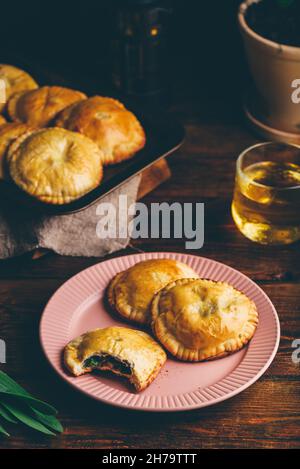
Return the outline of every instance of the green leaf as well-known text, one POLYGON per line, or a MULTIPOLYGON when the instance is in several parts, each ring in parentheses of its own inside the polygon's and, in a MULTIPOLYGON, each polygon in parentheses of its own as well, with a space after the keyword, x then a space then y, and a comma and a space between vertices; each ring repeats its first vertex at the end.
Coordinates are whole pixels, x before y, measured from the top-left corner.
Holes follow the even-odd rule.
POLYGON ((56 431, 57 432, 63 432, 63 428, 61 424, 55 416, 47 415, 44 414, 34 409, 32 409, 33 412, 37 419, 38 420, 46 426, 56 431))
POLYGON ((31 395, 17 383, 5 373, 2 371, 0 371, 0 395, 14 396, 22 399, 25 401, 31 406, 40 411, 46 414, 54 415, 57 414, 57 410, 52 406, 40 400, 35 398, 31 395))
POLYGON ((0 434, 1 434, 8 437, 10 436, 9 433, 7 433, 3 426, 0 424, 0 434))
POLYGON ((26 425, 38 431, 47 435, 50 435, 54 436, 55 434, 51 431, 46 428, 43 424, 31 417, 26 409, 22 409, 21 407, 17 407, 13 404, 5 402, 2 402, 2 405, 15 417, 21 422, 26 425))
POLYGON ((29 405, 42 412, 48 415, 55 415, 57 414, 57 410, 50 405, 44 402, 34 398, 33 397, 21 396, 12 392, 6 392, 0 391, 0 401, 1 399, 1 395, 3 399, 5 396, 10 397, 14 397, 22 402, 23 401, 29 405))
POLYGON ((4 419, 11 423, 17 424, 17 420, 3 407, 0 403, 0 416, 4 419))
MULTIPOLYGON (((55 416, 57 412, 55 408, 48 404, 40 400, 35 398, 24 389, 4 372, 0 370, 0 416, 4 419, 12 423, 18 423, 18 421, 30 427, 47 435, 56 435, 50 429, 54 430, 57 432, 62 432, 63 428, 55 416)), ((5 429, 0 425, 0 434, 9 436, 5 429)))
POLYGON ((30 394, 24 389, 15 381, 7 375, 7 374, 0 370, 0 390, 14 392, 14 393, 26 396, 30 396, 30 394))

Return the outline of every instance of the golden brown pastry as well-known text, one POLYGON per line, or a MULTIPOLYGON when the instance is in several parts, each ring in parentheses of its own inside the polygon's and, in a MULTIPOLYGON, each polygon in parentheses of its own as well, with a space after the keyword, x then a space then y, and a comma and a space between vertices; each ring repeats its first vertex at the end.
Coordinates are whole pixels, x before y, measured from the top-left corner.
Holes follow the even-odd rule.
POLYGON ((162 347, 147 334, 141 331, 120 327, 110 327, 103 329, 98 329, 88 332, 73 340, 64 348, 64 362, 69 371, 76 376, 90 372, 95 369, 100 370, 108 370, 116 374, 127 378, 134 386, 137 391, 142 391, 153 381, 166 361, 166 355, 162 347))
POLYGON ((103 171, 101 160, 101 153, 96 144, 86 137, 64 129, 48 128, 24 134, 11 144, 7 153, 8 169, 13 180, 22 190, 44 202, 52 204, 64 204, 76 199, 97 186, 101 182, 103 171))
MULTIPOLYGON (((5 80, 5 86, 6 100, 8 101, 9 98, 16 93, 23 91, 36 89, 38 86, 34 79, 30 75, 24 71, 16 67, 9 65, 4 64, 0 64, 0 79, 5 80)), ((0 112, 3 110, 6 104, 0 103, 0 112)))
POLYGON ((25 124, 11 123, 6 123, 0 127, 0 179, 6 179, 7 175, 6 166, 6 154, 8 149, 12 142, 13 142, 19 137, 30 130, 33 130, 25 124))
POLYGON ((180 360, 197 361, 219 358, 239 350, 251 339, 256 329, 258 321, 258 315, 255 304, 244 294, 225 283, 201 279, 181 279, 169 284, 155 295, 152 304, 152 327, 155 335, 161 343, 169 352, 180 360))
POLYGON ((7 121, 6 120, 1 114, 0 116, 0 126, 1 126, 5 124, 6 124, 7 121))
POLYGON ((132 157, 135 153, 144 147, 146 140, 144 130, 134 114, 129 111, 119 101, 107 97, 96 96, 70 106, 60 113, 56 120, 56 126, 79 132, 89 137, 103 150, 104 156, 104 164, 114 164, 132 157))
POLYGON ((85 99, 86 95, 79 91, 57 86, 45 86, 36 90, 14 94, 8 101, 8 114, 13 121, 26 123, 34 127, 44 127, 48 126, 58 113, 67 106, 78 101, 85 99))
POLYGON ((110 283, 108 290, 108 300, 113 309, 122 316, 134 322, 145 324, 150 324, 151 320, 150 305, 154 294, 159 290, 170 282, 179 278, 194 278, 198 277, 195 271, 185 264, 175 260, 169 259, 153 259, 144 261, 138 263, 126 270, 117 274, 110 283))

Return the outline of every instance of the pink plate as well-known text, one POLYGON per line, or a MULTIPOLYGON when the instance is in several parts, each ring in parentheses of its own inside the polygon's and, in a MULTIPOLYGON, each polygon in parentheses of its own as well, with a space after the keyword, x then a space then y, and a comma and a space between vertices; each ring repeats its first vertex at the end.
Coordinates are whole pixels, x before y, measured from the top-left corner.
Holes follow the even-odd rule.
POLYGON ((251 385, 264 373, 271 363, 279 346, 280 328, 278 317, 274 307, 264 292, 252 281, 241 273, 221 263, 201 257, 177 253, 142 253, 116 258, 99 263, 79 273, 62 285, 49 301, 43 313, 40 328, 41 343, 48 360, 61 377, 75 388, 100 401, 122 407, 150 411, 175 411, 199 408, 214 404, 236 395, 251 385), (106 287, 114 275, 142 260, 153 258, 171 258, 187 263, 202 277, 227 282, 250 297, 256 304, 259 314, 259 326, 249 346, 230 356, 212 362, 192 363, 180 362, 170 358, 155 381, 142 393, 136 394, 125 380, 105 373, 89 374, 76 378, 69 375, 62 365, 62 351, 67 342, 79 335, 93 328, 127 324, 112 316, 106 308, 104 300, 106 287))

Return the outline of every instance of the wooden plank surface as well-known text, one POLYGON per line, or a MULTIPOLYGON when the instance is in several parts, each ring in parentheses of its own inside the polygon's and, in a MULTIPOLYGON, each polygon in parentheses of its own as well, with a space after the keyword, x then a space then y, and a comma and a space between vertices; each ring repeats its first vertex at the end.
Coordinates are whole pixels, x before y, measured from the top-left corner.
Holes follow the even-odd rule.
MULTIPOLYGON (((271 248, 252 244, 236 231, 230 216, 230 206, 236 157, 242 149, 257 140, 240 121, 227 123, 220 121, 207 123, 198 118, 196 110, 183 105, 173 111, 186 122, 187 138, 184 147, 168 160, 172 171, 172 177, 143 199, 146 203, 165 201, 195 201, 205 202, 205 243, 203 249, 190 253, 209 257, 226 263, 240 270, 259 283, 273 301, 279 313, 282 331, 280 349, 271 367, 259 381, 240 395, 218 405, 197 411, 165 415, 130 412, 105 406, 92 401, 73 390, 60 380, 47 364, 40 349, 38 334, 38 324, 44 306, 51 295, 66 279, 100 260, 93 258, 70 258, 50 255, 34 261, 28 256, 0 262, 0 337, 7 341, 7 365, 3 368, 22 383, 29 391, 52 403, 58 408, 65 431, 63 435, 50 439, 21 428, 14 430, 15 438, 0 441, 0 448, 47 448, 187 448, 300 448, 300 381, 299 366, 292 362, 292 341, 300 336, 300 255, 299 244, 281 248, 271 248)), ((151 250, 184 251, 184 242, 176 240, 139 240, 121 254, 132 252, 136 249, 151 250)))

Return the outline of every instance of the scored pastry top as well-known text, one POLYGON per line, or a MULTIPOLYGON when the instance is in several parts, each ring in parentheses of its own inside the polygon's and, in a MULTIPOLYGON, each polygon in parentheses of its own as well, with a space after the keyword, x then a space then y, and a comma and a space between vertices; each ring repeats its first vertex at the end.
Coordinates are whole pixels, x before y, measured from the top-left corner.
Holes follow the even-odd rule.
POLYGON ((91 140, 77 133, 57 128, 48 128, 24 134, 11 144, 7 153, 7 161, 10 174, 15 183, 24 191, 42 201, 54 204, 63 204, 74 200, 97 186, 102 178, 103 170, 101 161, 102 157, 100 149, 91 140))
POLYGON ((243 347, 253 336, 258 322, 258 315, 255 304, 245 295, 226 283, 202 279, 181 279, 169 284, 158 292, 152 301, 152 324, 153 332, 166 349, 178 358, 183 360, 198 361, 220 357, 236 351, 243 347))
POLYGON ((8 103, 8 112, 10 117, 13 121, 26 123, 34 127, 44 127, 48 126, 60 111, 71 104, 86 98, 85 94, 79 91, 59 86, 45 86, 36 90, 14 94, 10 99, 8 103))
POLYGON ((115 276, 111 282, 108 289, 108 299, 112 308, 122 316, 135 322, 146 324, 151 322, 150 307, 153 296, 160 289, 170 282, 179 278, 189 277, 194 278, 198 277, 197 273, 187 265, 178 261, 170 259, 152 259, 150 260, 142 261, 115 276))
POLYGON ((113 164, 128 159, 144 147, 146 139, 144 131, 140 123, 134 114, 127 110, 124 105, 115 99, 107 97, 95 96, 70 106, 63 110, 57 117, 55 123, 56 126, 79 132, 89 137, 100 147, 103 152, 104 156, 103 164, 113 164))

